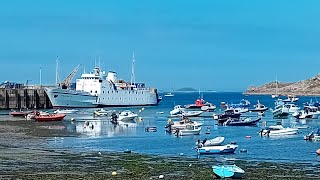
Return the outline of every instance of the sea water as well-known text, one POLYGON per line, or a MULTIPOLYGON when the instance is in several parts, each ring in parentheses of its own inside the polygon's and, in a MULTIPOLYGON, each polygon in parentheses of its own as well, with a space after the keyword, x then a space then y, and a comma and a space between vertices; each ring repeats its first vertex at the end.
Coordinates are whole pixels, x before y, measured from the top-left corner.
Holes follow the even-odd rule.
MULTIPOLYGON (((232 103, 239 103, 241 99, 246 99, 250 101, 252 107, 256 104, 258 100, 269 108, 274 108, 274 99, 270 95, 260 96, 255 95, 249 96, 245 96, 241 93, 218 93, 208 92, 200 94, 205 100, 214 104, 217 106, 216 111, 211 113, 206 112, 199 117, 191 118, 192 120, 203 123, 201 134, 197 135, 178 137, 166 132, 164 128, 169 118, 176 122, 179 118, 170 118, 169 113, 175 105, 181 105, 192 104, 199 97, 199 93, 175 93, 175 97, 164 97, 161 103, 157 106, 149 107, 145 107, 107 108, 119 111, 130 110, 138 114, 141 120, 137 119, 135 123, 123 123, 119 125, 113 125, 107 117, 93 117, 93 111, 97 109, 81 109, 78 114, 68 115, 65 119, 64 123, 69 131, 80 133, 79 137, 72 137, 56 140, 49 140, 49 147, 54 148, 72 149, 82 151, 103 151, 122 152, 127 149, 137 153, 161 155, 166 156, 178 156, 195 157, 200 158, 209 156, 198 156, 195 147, 195 142, 199 139, 210 139, 219 136, 225 137, 225 144, 232 142, 236 142, 239 146, 234 154, 222 155, 209 155, 216 158, 262 161, 301 162, 320 163, 320 157, 316 155, 315 151, 320 148, 320 142, 311 142, 303 140, 303 136, 314 130, 320 126, 320 119, 297 120, 291 116, 285 119, 274 119, 269 109, 257 126, 251 127, 238 127, 218 126, 212 115, 220 113, 224 110, 220 106, 221 102, 232 103), (311 128, 305 129, 301 129, 299 134, 281 137, 260 137, 258 133, 262 128, 262 121, 266 121, 267 126, 281 123, 284 127, 299 126, 308 126, 311 128), (157 127, 157 132, 146 132, 146 127, 157 127), (247 153, 241 153, 239 149, 246 149, 247 153), (86 121, 90 123, 90 128, 84 125, 86 121), (73 122, 69 121, 72 117, 76 120, 73 122), (211 134, 205 134, 208 130, 211 134), (163 112, 163 114, 156 113, 163 112)), ((302 107, 302 103, 309 102, 311 98, 315 101, 315 97, 300 97, 298 104, 302 107)))

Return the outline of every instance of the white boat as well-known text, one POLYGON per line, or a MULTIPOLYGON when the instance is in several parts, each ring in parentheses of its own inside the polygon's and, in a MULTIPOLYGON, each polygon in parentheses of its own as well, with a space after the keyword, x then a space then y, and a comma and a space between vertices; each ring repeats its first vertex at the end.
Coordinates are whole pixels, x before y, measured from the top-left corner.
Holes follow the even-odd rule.
POLYGON ((110 115, 116 111, 113 110, 106 110, 102 108, 93 112, 94 116, 112 116, 110 115))
POLYGON ((289 109, 289 113, 292 114, 297 112, 300 111, 300 107, 298 105, 290 103, 286 104, 284 106, 289 109))
POLYGON ((116 120, 121 121, 132 121, 137 117, 139 116, 133 112, 129 110, 124 110, 126 111, 122 111, 118 116, 118 119, 116 120))
POLYGON ((261 104, 259 100, 258 99, 258 103, 254 106, 256 108, 252 109, 249 109, 249 111, 254 112, 263 112, 269 109, 267 108, 269 107, 264 106, 266 105, 261 104))
POLYGON ((200 147, 213 146, 217 146, 221 145, 224 142, 225 138, 223 137, 217 137, 213 139, 207 140, 208 139, 204 139, 203 141, 198 140, 196 143, 197 146, 200 147))
POLYGON ((185 128, 181 129, 176 129, 178 130, 174 133, 176 133, 180 136, 195 135, 199 135, 201 130, 201 125, 203 124, 198 123, 194 123, 192 124, 187 124, 185 128))
POLYGON ((78 112, 78 110, 74 109, 58 109, 53 112, 55 113, 62 114, 60 113, 65 114, 72 114, 78 112))
POLYGON ((170 115, 173 116, 180 114, 182 114, 183 111, 185 111, 185 108, 181 107, 181 105, 176 105, 172 111, 170 111, 170 115))
POLYGON ((168 121, 167 125, 164 127, 167 128, 167 131, 175 133, 177 131, 175 130, 186 129, 187 125, 200 126, 203 124, 201 123, 200 123, 193 121, 190 119, 186 117, 185 117, 178 122, 173 122, 170 118, 168 121))
POLYGON ((277 77, 275 82, 276 84, 275 94, 270 95, 272 96, 270 97, 275 98, 279 97, 278 88, 278 82, 277 77))
POLYGON ((305 105, 304 110, 297 112, 295 112, 292 116, 298 119, 306 119, 304 118, 318 119, 320 115, 320 112, 317 107, 313 106, 306 106, 305 105))
POLYGON ((268 128, 264 129, 259 132, 261 136, 276 136, 289 135, 293 135, 298 133, 298 129, 296 128, 288 128, 290 127, 285 128, 281 125, 278 125, 274 126, 269 126, 268 128))
POLYGON ((289 115, 289 108, 284 105, 277 105, 273 111, 272 109, 273 117, 285 117, 289 115))
POLYGON ((174 94, 170 92, 164 95, 166 97, 173 97, 174 95, 174 94))
POLYGON ((197 149, 198 154, 219 154, 230 153, 234 153, 238 146, 239 145, 230 144, 226 144, 228 145, 216 146, 212 146, 202 147, 197 149))
POLYGON ((249 112, 249 109, 247 108, 241 107, 238 107, 234 108, 234 111, 241 114, 249 112))
POLYGON ((180 114, 177 114, 177 116, 179 116, 184 117, 182 116, 189 117, 195 117, 200 115, 205 111, 185 111, 180 114))
POLYGON ((290 95, 287 97, 288 98, 282 101, 287 103, 288 102, 296 102, 300 99, 294 96, 290 96, 290 95))

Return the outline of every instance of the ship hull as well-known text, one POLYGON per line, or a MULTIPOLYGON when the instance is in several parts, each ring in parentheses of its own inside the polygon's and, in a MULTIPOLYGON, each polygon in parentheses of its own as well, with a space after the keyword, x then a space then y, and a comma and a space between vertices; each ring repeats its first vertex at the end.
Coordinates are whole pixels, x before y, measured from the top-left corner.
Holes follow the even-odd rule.
POLYGON ((111 91, 107 94, 102 94, 98 96, 94 96, 87 93, 83 93, 78 91, 61 89, 50 89, 48 88, 45 90, 52 104, 53 108, 61 108, 65 107, 70 108, 84 108, 107 107, 115 107, 138 106, 153 106, 158 105, 162 98, 159 98, 157 93, 151 93, 148 91, 138 91, 134 93, 125 90, 121 91, 111 91))
POLYGON ((52 89, 46 88, 45 90, 52 104, 53 108, 60 108, 64 107, 71 108, 93 108, 99 106, 93 103, 96 102, 97 96, 93 96, 86 93, 84 93, 72 90, 60 89, 52 89))

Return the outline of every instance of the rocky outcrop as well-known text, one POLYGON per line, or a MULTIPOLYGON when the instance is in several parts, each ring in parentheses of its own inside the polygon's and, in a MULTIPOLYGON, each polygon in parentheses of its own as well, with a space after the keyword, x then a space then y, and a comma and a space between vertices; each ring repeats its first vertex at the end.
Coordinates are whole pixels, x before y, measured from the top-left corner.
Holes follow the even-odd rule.
POLYGON ((309 96, 320 95, 320 74, 317 75, 307 80, 306 80, 290 83, 286 83, 278 82, 278 88, 275 87, 277 87, 277 83, 276 81, 268 83, 264 85, 258 87, 254 86, 249 87, 248 90, 243 94, 276 94, 276 92, 280 95, 295 95, 304 96, 302 95, 309 96))

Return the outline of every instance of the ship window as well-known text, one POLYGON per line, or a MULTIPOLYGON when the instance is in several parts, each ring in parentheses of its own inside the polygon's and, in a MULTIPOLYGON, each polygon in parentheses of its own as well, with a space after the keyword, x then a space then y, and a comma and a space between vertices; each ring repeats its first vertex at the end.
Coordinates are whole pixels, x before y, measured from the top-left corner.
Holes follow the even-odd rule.
POLYGON ((97 93, 97 91, 94 92, 97 93))
POLYGON ((103 93, 104 95, 104 90, 103 93))
POLYGON ((109 94, 109 91, 108 92, 109 94))
POLYGON ((143 95, 143 92, 142 93, 143 95))
POLYGON ((90 92, 92 93, 92 89, 90 92))
POLYGON ((138 94, 138 92, 135 93, 138 94))

